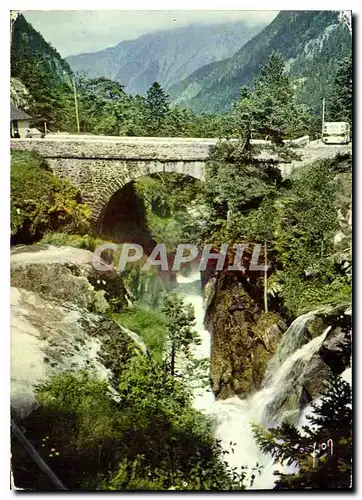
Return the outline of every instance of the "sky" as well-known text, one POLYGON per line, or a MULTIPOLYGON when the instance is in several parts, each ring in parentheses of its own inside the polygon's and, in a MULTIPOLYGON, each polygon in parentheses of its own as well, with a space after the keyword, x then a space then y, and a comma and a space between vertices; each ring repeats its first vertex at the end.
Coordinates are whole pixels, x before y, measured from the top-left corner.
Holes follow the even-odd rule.
POLYGON ((84 52, 91 52, 104 49, 115 45, 122 41, 136 38, 143 34, 164 29, 171 29, 193 23, 211 24, 220 22, 237 21, 243 21, 251 24, 268 23, 277 15, 278 11, 241 11, 189 10, 177 11, 165 10, 161 11, 123 10, 54 11, 28 10, 21 12, 37 31, 41 33, 45 40, 51 43, 63 57, 84 52))

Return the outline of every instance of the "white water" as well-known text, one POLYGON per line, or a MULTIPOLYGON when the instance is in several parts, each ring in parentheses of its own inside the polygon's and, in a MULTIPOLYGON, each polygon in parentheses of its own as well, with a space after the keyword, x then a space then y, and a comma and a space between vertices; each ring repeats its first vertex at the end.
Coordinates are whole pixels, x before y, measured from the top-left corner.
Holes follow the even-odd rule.
MULTIPOLYGON (((328 332, 328 329, 321 335, 306 343, 305 332, 305 324, 317 311, 301 316, 295 320, 284 335, 283 340, 269 365, 261 390, 246 399, 242 400, 236 396, 223 401, 215 401, 210 388, 194 388, 194 407, 216 419, 215 438, 220 440, 224 449, 228 451, 227 460, 231 467, 247 466, 252 469, 257 463, 263 466, 261 475, 257 474, 253 489, 273 489, 275 478, 272 473, 279 467, 274 465, 270 456, 262 453, 253 438, 250 423, 255 423, 270 427, 278 425, 289 413, 282 408, 283 403, 290 394, 296 390, 303 371, 313 355, 319 348, 328 332)), ((198 272, 186 278, 178 274, 178 292, 186 302, 193 305, 195 312, 197 330, 202 340, 201 345, 194 348, 194 353, 197 358, 209 358, 211 349, 210 334, 204 328, 204 311, 201 287, 198 272)), ((294 414, 298 420, 298 410, 288 412, 294 414)))

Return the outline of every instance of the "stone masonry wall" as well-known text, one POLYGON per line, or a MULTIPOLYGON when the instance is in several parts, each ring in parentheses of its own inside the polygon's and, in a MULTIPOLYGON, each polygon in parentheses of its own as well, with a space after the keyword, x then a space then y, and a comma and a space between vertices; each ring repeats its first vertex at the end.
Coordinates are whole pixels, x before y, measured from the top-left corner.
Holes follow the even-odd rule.
POLYGON ((204 162, 200 161, 189 162, 179 161, 167 161, 117 160, 95 159, 61 158, 48 158, 47 160, 49 165, 57 176, 61 178, 68 178, 73 185, 79 187, 83 199, 91 208, 93 222, 96 224, 104 206, 108 203, 113 194, 120 189, 126 184, 140 177, 159 172, 173 172, 191 176, 200 180, 204 180, 204 162))

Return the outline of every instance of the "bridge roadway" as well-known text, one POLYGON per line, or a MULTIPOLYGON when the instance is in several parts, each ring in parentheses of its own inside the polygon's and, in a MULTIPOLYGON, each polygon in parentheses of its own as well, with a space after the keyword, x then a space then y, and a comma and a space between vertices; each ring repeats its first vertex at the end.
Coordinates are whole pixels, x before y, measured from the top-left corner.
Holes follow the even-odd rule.
MULTIPOLYGON (((11 147, 17 149, 35 149, 46 158, 56 157, 71 158, 91 158, 138 159, 147 159, 197 161, 205 161, 210 152, 210 148, 219 141, 214 138, 186 138, 164 137, 136 137, 98 136, 82 134, 78 135, 60 134, 49 134, 43 139, 11 139, 11 147)), ((305 161, 309 162, 319 158, 329 158, 335 156, 338 152, 342 153, 351 152, 352 148, 351 143, 347 145, 326 145, 319 141, 301 140, 292 141, 301 146, 298 152, 302 157, 301 161, 292 162, 292 166, 301 166, 305 161)), ((252 140, 252 144, 263 146, 270 145, 270 141, 260 140, 252 140)))

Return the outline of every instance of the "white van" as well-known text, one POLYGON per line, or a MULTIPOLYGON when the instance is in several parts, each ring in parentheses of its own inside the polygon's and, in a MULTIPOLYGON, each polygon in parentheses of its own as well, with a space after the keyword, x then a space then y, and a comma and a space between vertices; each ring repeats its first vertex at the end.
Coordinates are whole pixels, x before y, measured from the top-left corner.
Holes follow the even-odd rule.
POLYGON ((326 144, 347 144, 351 141, 350 132, 350 124, 347 122, 325 122, 323 128, 323 132, 322 141, 326 144))

